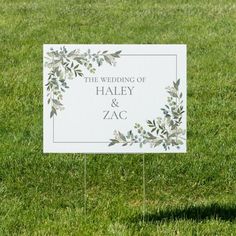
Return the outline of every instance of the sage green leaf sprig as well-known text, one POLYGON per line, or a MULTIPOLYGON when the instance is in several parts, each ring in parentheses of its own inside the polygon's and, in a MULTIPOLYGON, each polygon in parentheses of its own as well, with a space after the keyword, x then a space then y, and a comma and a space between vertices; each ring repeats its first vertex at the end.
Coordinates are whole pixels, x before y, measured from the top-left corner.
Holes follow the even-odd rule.
POLYGON ((85 69, 94 74, 96 70, 95 66, 101 66, 105 63, 115 66, 116 62, 116 59, 120 57, 121 50, 113 53, 108 53, 108 51, 99 51, 93 54, 89 48, 87 52, 82 52, 78 49, 70 51, 67 50, 66 47, 61 47, 60 50, 54 50, 52 47, 47 54, 46 61, 45 65, 49 68, 48 81, 46 85, 47 89, 47 101, 51 108, 50 118, 57 114, 57 110, 63 110, 64 108, 62 101, 63 99, 63 93, 69 88, 68 81, 77 77, 83 77, 83 70, 85 69))
POLYGON ((165 150, 169 150, 171 146, 179 148, 183 143, 185 132, 185 130, 181 127, 184 110, 183 105, 183 94, 179 91, 180 79, 175 82, 173 82, 173 86, 167 87, 166 90, 169 95, 167 98, 167 103, 164 108, 161 109, 163 113, 163 117, 158 117, 152 120, 147 120, 147 129, 137 123, 134 126, 134 131, 130 130, 126 135, 123 134, 119 131, 114 130, 114 137, 110 141, 109 146, 117 144, 122 144, 122 146, 132 145, 139 143, 140 147, 147 144, 154 148, 161 145, 165 150))

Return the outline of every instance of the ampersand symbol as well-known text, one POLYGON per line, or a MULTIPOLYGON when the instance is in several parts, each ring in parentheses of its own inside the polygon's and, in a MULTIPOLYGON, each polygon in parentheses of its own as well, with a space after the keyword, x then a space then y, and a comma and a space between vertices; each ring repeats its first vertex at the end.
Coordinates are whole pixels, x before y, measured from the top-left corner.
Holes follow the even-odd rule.
POLYGON ((120 107, 118 105, 118 101, 116 99, 112 99, 112 102, 111 107, 120 107))

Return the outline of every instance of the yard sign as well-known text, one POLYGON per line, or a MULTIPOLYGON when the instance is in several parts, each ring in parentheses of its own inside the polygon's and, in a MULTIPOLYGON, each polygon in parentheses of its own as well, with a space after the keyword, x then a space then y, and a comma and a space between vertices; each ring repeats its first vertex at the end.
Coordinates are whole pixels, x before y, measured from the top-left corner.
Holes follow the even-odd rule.
POLYGON ((43 60, 43 85, 44 95, 43 99, 44 109, 44 152, 71 153, 172 153, 186 152, 186 45, 107 45, 103 44, 93 45, 75 45, 44 45, 43 60))

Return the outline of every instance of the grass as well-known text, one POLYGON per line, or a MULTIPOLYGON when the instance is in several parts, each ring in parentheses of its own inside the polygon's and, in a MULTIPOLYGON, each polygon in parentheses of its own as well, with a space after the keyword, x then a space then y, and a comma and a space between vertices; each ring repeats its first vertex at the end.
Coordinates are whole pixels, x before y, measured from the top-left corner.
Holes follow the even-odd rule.
POLYGON ((201 0, 178 1, 126 0, 47 0, 0 0, 0 165, 0 235, 226 235, 236 235, 236 80, 235 76, 236 46, 236 5, 234 0, 205 1, 201 0), (188 154, 151 154, 145 156, 147 213, 143 225, 142 218, 142 155, 87 155, 87 213, 85 218, 84 207, 83 156, 77 155, 42 154, 42 45, 45 43, 184 43, 188 45, 188 154))

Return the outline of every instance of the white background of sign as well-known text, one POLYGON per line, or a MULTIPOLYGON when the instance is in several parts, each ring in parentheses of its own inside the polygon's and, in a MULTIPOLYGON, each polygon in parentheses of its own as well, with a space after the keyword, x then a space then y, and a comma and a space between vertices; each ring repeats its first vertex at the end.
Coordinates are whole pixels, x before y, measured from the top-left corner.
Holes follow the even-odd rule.
POLYGON ((186 130, 186 45, 107 45, 103 44, 99 45, 44 45, 44 65, 46 54, 51 48, 59 50, 61 46, 66 46, 68 52, 79 48, 83 53, 89 49, 93 52, 109 50, 107 51, 111 53, 122 50, 120 57, 116 59, 116 66, 112 66, 106 63, 99 67, 96 66, 96 71, 94 75, 83 69, 84 77, 145 77, 145 82, 123 83, 86 83, 84 78, 79 77, 68 81, 69 88, 63 95, 63 102, 65 110, 58 112, 57 116, 50 118, 50 107, 47 103, 47 93, 45 85, 48 79, 49 69, 44 66, 44 140, 44 152, 89 153, 139 153, 186 152, 186 139, 179 149, 172 147, 166 151, 162 146, 152 147, 147 143, 140 148, 139 144, 123 146, 119 144, 108 146, 110 140, 113 136, 114 129, 126 134, 130 129, 134 130, 134 124, 139 123, 147 128, 146 121, 164 116, 161 110, 167 102, 168 93, 165 88, 172 85, 179 77, 181 79, 180 90, 183 94, 183 105, 185 113, 183 113, 183 123, 181 127, 186 130), (120 96, 108 96, 96 95, 96 86, 114 87, 116 85, 118 89, 122 86, 127 86, 134 87, 132 96, 128 95, 120 96), (103 120, 103 110, 111 110, 111 103, 114 98, 118 101, 119 105, 116 111, 127 110, 127 120, 103 120))

